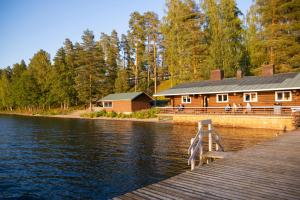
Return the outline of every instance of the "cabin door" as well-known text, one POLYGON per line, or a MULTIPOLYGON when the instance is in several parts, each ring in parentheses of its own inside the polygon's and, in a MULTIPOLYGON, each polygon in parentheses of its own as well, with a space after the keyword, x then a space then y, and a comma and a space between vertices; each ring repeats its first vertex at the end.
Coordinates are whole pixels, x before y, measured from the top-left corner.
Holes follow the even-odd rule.
POLYGON ((203 107, 208 107, 208 97, 207 96, 203 96, 203 107))

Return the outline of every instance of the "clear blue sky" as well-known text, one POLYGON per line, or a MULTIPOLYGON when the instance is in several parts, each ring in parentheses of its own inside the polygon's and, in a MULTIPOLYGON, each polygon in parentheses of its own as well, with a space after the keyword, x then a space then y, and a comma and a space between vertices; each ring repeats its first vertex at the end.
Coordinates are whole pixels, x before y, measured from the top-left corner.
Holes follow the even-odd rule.
MULTIPOLYGON (((114 28, 119 33, 126 33, 128 26, 129 14, 134 11, 144 12, 147 11, 153 11, 157 13, 160 18, 164 15, 165 5, 165 0, 0 0, 0 67, 12 66, 14 63, 19 62, 23 59, 28 63, 29 59, 40 49, 44 49, 51 54, 51 59, 55 54, 56 50, 62 46, 65 38, 70 38, 72 42, 81 41, 82 32, 87 28, 93 31, 98 41, 101 32, 110 33, 114 28)), ((253 0, 237 0, 238 6, 244 14, 253 0)))

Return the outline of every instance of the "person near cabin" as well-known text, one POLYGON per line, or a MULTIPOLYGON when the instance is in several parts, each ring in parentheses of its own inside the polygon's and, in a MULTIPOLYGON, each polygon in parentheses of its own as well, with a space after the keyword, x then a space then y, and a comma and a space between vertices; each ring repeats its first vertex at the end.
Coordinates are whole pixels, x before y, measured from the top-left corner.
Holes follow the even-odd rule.
POLYGON ((230 104, 227 104, 224 109, 225 109, 225 112, 229 112, 231 109, 231 108, 230 104))
POLYGON ((247 113, 251 112, 251 106, 249 102, 246 104, 246 111, 247 113))
POLYGON ((237 112, 242 112, 243 107, 242 106, 240 103, 237 105, 237 112))
POLYGON ((184 105, 183 104, 179 104, 179 106, 177 108, 178 111, 183 111, 184 107, 184 105))
POLYGON ((237 112, 237 106, 234 102, 233 105, 233 112, 237 112))

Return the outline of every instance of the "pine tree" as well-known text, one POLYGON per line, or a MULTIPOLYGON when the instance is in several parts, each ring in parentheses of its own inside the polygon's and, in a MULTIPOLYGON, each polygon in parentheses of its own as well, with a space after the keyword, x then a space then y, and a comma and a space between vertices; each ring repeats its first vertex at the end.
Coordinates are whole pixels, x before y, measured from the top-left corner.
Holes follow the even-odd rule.
POLYGON ((171 86, 181 82, 204 78, 205 76, 207 47, 203 28, 204 22, 204 17, 193 0, 174 0, 172 1, 167 1, 167 9, 168 7, 167 15, 163 19, 162 29, 163 37, 164 59, 164 64, 168 66, 171 77, 171 86))
POLYGON ((1 74, 0 81, 0 110, 1 108, 3 109, 12 110, 13 108, 13 104, 11 96, 13 92, 12 92, 9 78, 7 72, 6 74, 5 72, 1 74))
POLYGON ((51 96, 54 100, 56 102, 60 104, 62 109, 68 109, 69 106, 73 98, 74 92, 74 82, 72 68, 71 70, 70 65, 67 64, 67 57, 64 48, 60 48, 57 52, 55 57, 54 60, 54 67, 52 68, 51 79, 52 84, 51 85, 51 96))
POLYGON ((114 89, 115 81, 117 77, 118 65, 119 67, 120 59, 120 54, 119 56, 120 48, 120 44, 117 32, 113 30, 110 36, 104 33, 101 34, 100 43, 104 51, 106 60, 106 78, 105 83, 106 81, 106 88, 105 86, 106 91, 104 92, 105 94, 112 93, 114 89))
POLYGON ((160 37, 159 30, 160 22, 156 13, 152 12, 146 12, 145 14, 144 12, 145 24, 146 31, 147 37, 147 85, 148 93, 150 93, 151 89, 149 88, 151 80, 151 76, 153 73, 154 81, 154 93, 156 93, 157 83, 157 52, 158 48, 157 48, 159 41, 159 35, 160 37))
POLYGON ((23 60, 19 63, 17 63, 13 65, 12 72, 12 81, 13 81, 19 78, 22 74, 27 68, 27 66, 24 60, 23 60))
POLYGON ((22 102, 18 102, 18 98, 19 99, 17 95, 19 91, 17 85, 16 85, 23 74, 27 69, 26 63, 23 59, 20 63, 17 63, 13 65, 11 76, 11 84, 10 82, 11 90, 13 91, 11 95, 12 101, 14 106, 19 106, 17 105, 21 103, 22 102))
POLYGON ((126 69, 119 69, 117 78, 115 82, 115 87, 114 91, 117 93, 126 92, 129 90, 128 78, 128 74, 126 69))
POLYGON ((76 52, 77 56, 77 62, 78 66, 76 70, 77 71, 76 84, 76 88, 80 101, 84 102, 89 104, 90 110, 92 110, 92 102, 98 98, 101 94, 101 86, 103 86, 103 77, 105 72, 104 69, 104 58, 103 51, 101 46, 96 44, 94 40, 94 36, 92 31, 86 30, 83 34, 82 39, 83 41, 81 45, 76 44, 77 48, 76 52))
POLYGON ((268 56, 266 51, 264 49, 260 43, 261 43, 260 36, 260 27, 258 26, 258 22, 257 7, 256 5, 252 5, 249 10, 247 14, 247 22, 246 37, 245 39, 246 43, 246 47, 249 57, 250 70, 250 74, 259 75, 260 73, 261 67, 265 60, 268 56))
POLYGON ((77 104, 78 99, 77 98, 77 92, 75 88, 76 66, 76 60, 75 49, 73 44, 70 39, 66 39, 64 43, 65 60, 67 68, 68 73, 67 78, 68 76, 68 80, 67 82, 69 83, 68 90, 68 94, 69 98, 68 102, 71 104, 77 104))
POLYGON ((134 65, 134 61, 132 57, 132 49, 130 47, 127 35, 123 34, 121 36, 120 49, 121 53, 122 67, 125 69, 130 70, 132 69, 134 65))
POLYGON ((40 92, 39 93, 40 95, 36 101, 40 108, 45 109, 45 106, 50 106, 52 102, 52 100, 50 97, 50 85, 51 87, 50 77, 51 67, 50 54, 43 50, 39 50, 33 57, 30 61, 28 68, 29 71, 35 80, 35 81, 40 92))
POLYGON ((38 87, 36 80, 31 73, 27 70, 22 73, 22 75, 14 82, 13 86, 13 90, 14 100, 18 108, 22 108, 28 111, 31 111, 38 106, 38 100, 41 94, 39 93, 41 92, 38 87))
POLYGON ((207 18, 208 35, 209 51, 209 65, 210 69, 223 69, 226 76, 234 76, 235 72, 240 66, 241 61, 243 52, 242 41, 242 33, 243 35, 242 23, 239 17, 241 14, 240 10, 237 8, 235 0, 222 0, 218 1, 212 0, 205 0, 203 3, 203 7, 205 11, 207 18))
POLYGON ((251 57, 252 60, 257 66, 265 63, 274 64, 276 68, 276 72, 298 71, 300 68, 300 44, 299 35, 300 27, 299 23, 300 17, 299 13, 300 11, 300 2, 292 0, 280 1, 282 0, 255 0, 255 13, 250 16, 257 18, 255 26, 258 27, 255 40, 259 42, 254 44, 256 49, 261 49, 262 55, 255 57, 251 57))
POLYGON ((130 30, 128 34, 129 43, 134 52, 135 65, 133 70, 134 74, 134 87, 135 91, 140 90, 144 90, 146 85, 145 84, 145 76, 146 78, 145 68, 144 63, 145 65, 145 43, 146 39, 145 26, 145 20, 143 15, 142 15, 138 12, 133 12, 130 17, 129 24, 129 30, 130 30))

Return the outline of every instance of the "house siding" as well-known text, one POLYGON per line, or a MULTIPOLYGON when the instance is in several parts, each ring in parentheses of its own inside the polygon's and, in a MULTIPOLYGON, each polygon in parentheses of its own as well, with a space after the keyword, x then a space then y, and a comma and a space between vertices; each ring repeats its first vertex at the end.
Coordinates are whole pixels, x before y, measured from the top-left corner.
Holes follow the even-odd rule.
MULTIPOLYGON (((192 103, 182 103, 181 100, 182 96, 169 96, 170 100, 170 106, 176 107, 182 104, 186 107, 203 107, 203 97, 206 96, 209 98, 208 103, 208 107, 223 107, 230 103, 231 107, 234 103, 236 104, 240 104, 245 107, 247 103, 245 102, 244 101, 243 93, 228 93, 229 101, 220 103, 216 101, 216 94, 198 95, 190 95, 192 99, 192 103)), ((272 106, 276 103, 275 98, 275 91, 267 91, 263 92, 257 92, 258 97, 258 101, 256 102, 250 102, 251 107, 252 106, 272 106)), ((300 90, 284 90, 287 91, 292 91, 292 101, 288 101, 278 102, 283 106, 300 106, 300 90)), ((185 96, 187 95, 182 95, 185 96)))
POLYGON ((151 99, 146 95, 140 95, 140 96, 133 100, 132 103, 132 112, 139 111, 137 110, 149 109, 151 107, 150 102, 153 100, 151 99))
POLYGON ((143 94, 132 100, 119 100, 111 101, 112 103, 112 108, 103 108, 107 111, 124 112, 122 113, 130 112, 134 112, 139 110, 148 109, 151 107, 150 103, 152 100, 151 98, 144 94, 143 94))
POLYGON ((123 112, 132 112, 131 105, 131 101, 129 100, 122 100, 118 101, 112 101, 112 108, 103 108, 107 111, 123 112))
MULTIPOLYGON (((182 103, 182 96, 177 96, 175 96, 171 97, 171 106, 173 107, 180 106, 178 105, 182 104, 186 107, 202 107, 203 105, 203 97, 199 95, 193 95, 189 96, 191 97, 191 103, 182 103)), ((187 96, 188 95, 183 95, 183 96, 187 96)))

